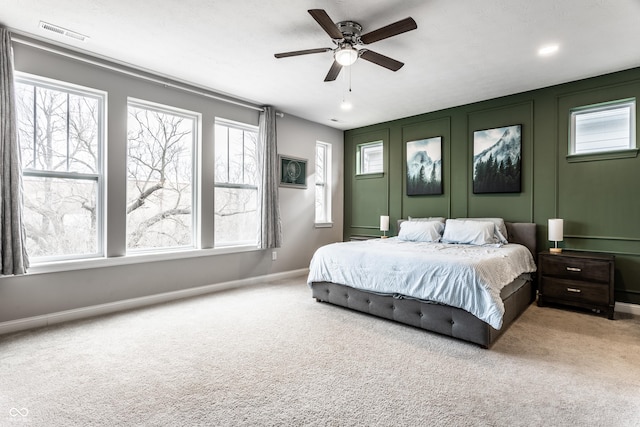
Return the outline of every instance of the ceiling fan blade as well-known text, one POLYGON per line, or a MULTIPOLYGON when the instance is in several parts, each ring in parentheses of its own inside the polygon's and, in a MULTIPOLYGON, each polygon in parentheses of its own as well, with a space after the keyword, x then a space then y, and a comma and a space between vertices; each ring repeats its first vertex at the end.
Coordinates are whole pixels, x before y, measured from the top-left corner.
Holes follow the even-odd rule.
POLYGON ((342 67, 335 59, 324 81, 327 82, 336 80, 336 79, 342 68, 342 67))
POLYGON ((391 70, 396 71, 403 67, 404 63, 398 61, 388 57, 372 51, 364 49, 360 51, 360 57, 363 59, 381 66, 391 70))
POLYGON ((309 54, 322 53, 334 50, 330 48, 317 48, 315 49, 310 49, 304 50, 294 51, 279 53, 273 54, 277 58, 282 58, 309 54))
POLYGON ((362 35, 360 39, 363 44, 369 44, 384 39, 412 30, 417 29, 417 24, 413 19, 409 17, 373 31, 366 34, 362 35))
POLYGON ((326 12, 325 10, 321 9, 312 9, 308 11, 311 15, 332 39, 342 39, 344 36, 333 21, 326 12))

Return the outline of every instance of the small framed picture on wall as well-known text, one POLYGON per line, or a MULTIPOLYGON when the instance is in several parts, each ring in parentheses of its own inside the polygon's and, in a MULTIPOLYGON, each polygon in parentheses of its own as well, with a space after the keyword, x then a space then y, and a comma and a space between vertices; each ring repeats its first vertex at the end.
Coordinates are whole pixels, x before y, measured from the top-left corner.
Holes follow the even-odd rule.
POLYGON ((307 168, 307 160, 283 155, 279 155, 280 175, 280 186, 298 188, 307 188, 306 180, 307 168))

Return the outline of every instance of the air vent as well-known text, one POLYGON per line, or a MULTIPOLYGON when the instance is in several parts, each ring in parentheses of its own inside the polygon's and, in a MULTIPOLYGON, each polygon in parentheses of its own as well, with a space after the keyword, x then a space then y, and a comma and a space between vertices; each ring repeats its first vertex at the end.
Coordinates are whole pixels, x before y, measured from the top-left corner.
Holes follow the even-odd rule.
POLYGON ((39 28, 49 31, 80 41, 86 41, 89 37, 84 35, 61 27, 53 24, 47 23, 41 20, 40 23, 39 28))

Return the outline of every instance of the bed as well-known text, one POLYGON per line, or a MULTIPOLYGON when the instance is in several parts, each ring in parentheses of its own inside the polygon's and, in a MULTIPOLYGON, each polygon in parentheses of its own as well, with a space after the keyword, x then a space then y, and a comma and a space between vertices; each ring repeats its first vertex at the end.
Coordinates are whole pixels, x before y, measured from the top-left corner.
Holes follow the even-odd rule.
MULTIPOLYGON (((519 223, 503 222, 509 243, 479 246, 483 255, 471 255, 477 258, 487 257, 502 282, 495 287, 487 285, 475 276, 492 276, 484 273, 485 267, 480 268, 482 275, 474 270, 461 276, 445 277, 421 271, 406 273, 417 265, 421 268, 426 264, 419 258, 414 258, 412 242, 401 242, 396 238, 332 244, 318 249, 311 262, 308 283, 312 291, 312 297, 319 302, 325 302, 463 340, 489 348, 508 327, 535 299, 534 281, 536 245, 536 225, 532 223, 519 223), (413 284, 408 288, 394 289, 404 281, 413 283, 414 277, 405 278, 405 274, 419 275, 424 280, 436 282, 443 280, 445 284, 433 285, 455 294, 452 301, 423 290, 416 293, 417 286, 413 284), (369 262, 379 268, 382 261, 368 258, 371 251, 385 254, 383 259, 393 260, 387 269, 387 277, 374 287, 369 262), (515 250, 518 258, 528 258, 520 263, 525 265, 524 270, 516 274, 511 267, 498 267, 500 254, 515 250), (468 281, 481 281, 470 286, 484 294, 481 298, 492 301, 489 309, 475 307, 478 297, 474 294, 470 295, 460 283, 468 281), (334 254, 329 259, 330 268, 318 261, 327 250, 334 254), (352 272, 361 268, 368 279, 356 279, 352 272), (501 270, 508 270, 512 276, 506 285, 506 273, 501 270), (337 270, 332 275, 326 270, 337 270), (333 253, 336 249, 347 251, 333 253), (395 254, 400 254, 395 261, 395 254)), ((472 252, 470 245, 454 245, 447 241, 430 244, 419 242, 415 246, 429 247, 427 251, 436 252, 438 256, 458 251, 472 252)), ((473 270, 477 262, 468 260, 462 263, 470 264, 473 270)), ((401 220, 398 225, 400 231, 406 222, 401 220)))

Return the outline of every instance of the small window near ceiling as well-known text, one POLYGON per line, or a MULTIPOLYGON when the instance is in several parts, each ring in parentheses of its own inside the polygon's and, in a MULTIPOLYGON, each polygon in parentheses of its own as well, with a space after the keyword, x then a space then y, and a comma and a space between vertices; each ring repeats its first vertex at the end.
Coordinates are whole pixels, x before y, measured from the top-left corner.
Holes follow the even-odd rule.
POLYGON ((381 141, 374 142, 358 145, 356 156, 357 160, 357 173, 362 174, 383 173, 383 142, 381 141))
POLYGON ((618 101, 576 108, 571 110, 570 116, 571 122, 569 155, 589 155, 601 153, 612 153, 636 149, 635 130, 635 99, 626 99, 618 101))

